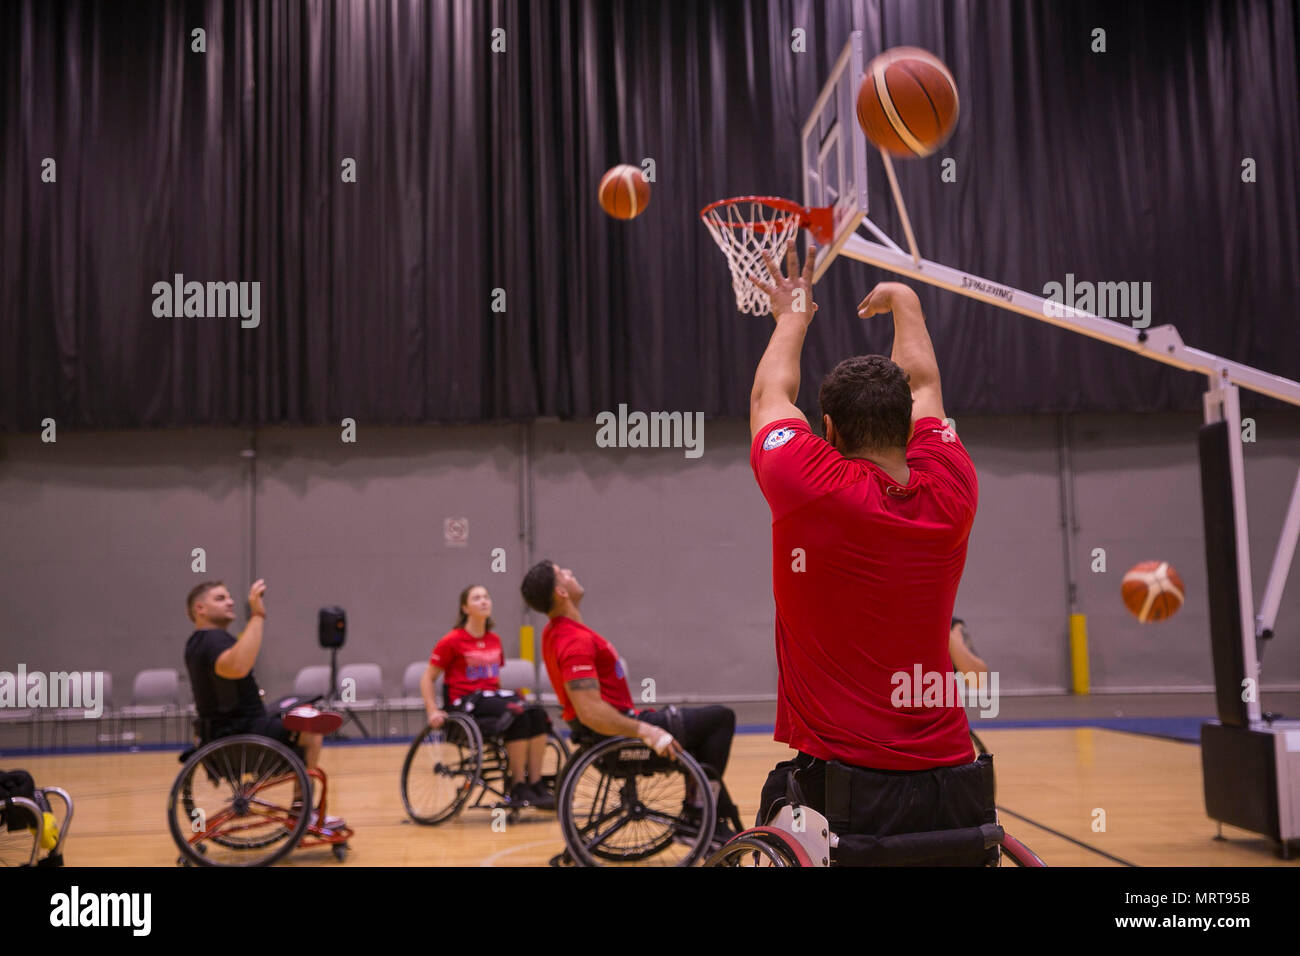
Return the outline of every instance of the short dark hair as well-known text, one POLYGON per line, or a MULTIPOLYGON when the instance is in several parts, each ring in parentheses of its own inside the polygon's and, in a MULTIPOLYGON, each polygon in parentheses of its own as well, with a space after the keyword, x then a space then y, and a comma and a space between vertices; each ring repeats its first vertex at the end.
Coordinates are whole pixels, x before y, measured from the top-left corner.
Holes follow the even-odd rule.
POLYGON ((907 373, 890 359, 880 355, 866 355, 845 359, 826 376, 820 387, 819 400, 822 413, 830 418, 842 442, 842 452, 906 447, 910 432, 913 401, 907 373))
POLYGON ((193 606, 196 601, 204 597, 207 592, 215 588, 224 586, 224 582, 220 581, 207 581, 199 584, 192 588, 187 597, 186 604, 186 612, 191 621, 195 620, 193 613, 193 606))
POLYGON ((539 613, 549 615, 554 603, 554 594, 556 583, 555 564, 549 560, 543 560, 534 565, 526 574, 521 585, 521 593, 527 605, 539 613))

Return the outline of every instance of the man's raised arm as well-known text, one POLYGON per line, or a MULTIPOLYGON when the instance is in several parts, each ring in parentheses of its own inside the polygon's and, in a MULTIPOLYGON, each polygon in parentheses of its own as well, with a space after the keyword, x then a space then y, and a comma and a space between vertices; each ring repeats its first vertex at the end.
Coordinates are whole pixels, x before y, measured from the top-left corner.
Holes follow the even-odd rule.
POLYGON ((918 297, 910 287, 898 282, 881 282, 873 289, 859 306, 859 315, 864 318, 887 311, 893 313, 895 333, 891 359, 907 373, 914 401, 913 420, 924 417, 946 418, 943 412, 939 370, 935 353, 918 297))
POLYGON ((775 263, 765 257, 772 286, 755 281, 755 285, 769 295, 772 314, 776 324, 767 348, 756 370, 750 405, 751 438, 771 422, 789 418, 807 419, 795 404, 800 385, 800 359, 807 328, 817 307, 812 298, 811 278, 816 254, 815 246, 809 247, 802 275, 799 270, 796 242, 790 241, 787 251, 787 279, 775 263))

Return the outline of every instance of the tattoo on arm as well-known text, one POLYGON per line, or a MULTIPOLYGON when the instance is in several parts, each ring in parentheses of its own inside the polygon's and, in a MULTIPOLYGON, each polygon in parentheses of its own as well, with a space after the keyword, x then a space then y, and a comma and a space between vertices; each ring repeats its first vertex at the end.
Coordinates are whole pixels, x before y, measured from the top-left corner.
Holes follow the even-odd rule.
POLYGON ((590 690, 599 688, 599 681, 595 678, 583 678, 566 682, 566 688, 570 691, 579 691, 590 690))

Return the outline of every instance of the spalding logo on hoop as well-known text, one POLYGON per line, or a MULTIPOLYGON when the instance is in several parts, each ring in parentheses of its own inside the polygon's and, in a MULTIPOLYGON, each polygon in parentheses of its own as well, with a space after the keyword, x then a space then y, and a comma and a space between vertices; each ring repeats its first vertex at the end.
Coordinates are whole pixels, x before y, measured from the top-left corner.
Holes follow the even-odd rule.
POLYGON ((772 450, 788 442, 795 434, 794 430, 790 428, 779 428, 771 432, 764 441, 763 450, 772 450))

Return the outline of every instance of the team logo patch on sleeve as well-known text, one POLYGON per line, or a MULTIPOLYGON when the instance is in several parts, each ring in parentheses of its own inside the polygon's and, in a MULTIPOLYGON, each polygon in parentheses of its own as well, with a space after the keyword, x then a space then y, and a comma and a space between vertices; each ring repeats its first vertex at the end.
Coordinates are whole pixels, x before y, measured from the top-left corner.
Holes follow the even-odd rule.
POLYGON ((795 431, 791 428, 779 428, 770 432, 763 444, 763 450, 771 450, 783 445, 795 436, 795 431))

